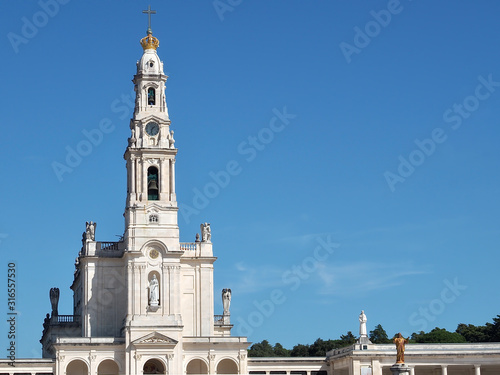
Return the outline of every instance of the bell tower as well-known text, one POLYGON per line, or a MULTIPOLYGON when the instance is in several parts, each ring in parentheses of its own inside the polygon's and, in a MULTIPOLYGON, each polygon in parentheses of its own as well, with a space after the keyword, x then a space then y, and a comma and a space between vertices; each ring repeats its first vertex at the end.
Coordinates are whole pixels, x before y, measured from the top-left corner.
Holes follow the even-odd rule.
MULTIPOLYGON (((125 214, 125 239, 128 251, 136 251, 141 248, 153 231, 156 239, 160 240, 168 246, 169 250, 179 250, 179 231, 177 221, 177 206, 175 190, 175 158, 177 151, 175 147, 174 133, 170 128, 171 123, 169 118, 165 94, 166 81, 168 77, 164 74, 163 65, 157 53, 159 45, 158 39, 154 37, 149 23, 147 34, 140 42, 143 49, 143 55, 137 63, 137 71, 133 80, 136 95, 134 115, 130 122, 131 135, 128 141, 128 146, 124 156, 127 163, 127 194, 125 214)), ((154 11, 148 10, 149 19, 154 11)))

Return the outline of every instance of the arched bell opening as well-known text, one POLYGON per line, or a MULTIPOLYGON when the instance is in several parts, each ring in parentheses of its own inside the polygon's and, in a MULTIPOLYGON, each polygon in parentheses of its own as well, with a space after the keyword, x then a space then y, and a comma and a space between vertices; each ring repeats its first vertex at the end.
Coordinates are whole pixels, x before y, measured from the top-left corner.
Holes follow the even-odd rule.
POLYGON ((148 200, 158 200, 159 198, 159 188, 158 169, 155 167, 152 167, 148 168, 147 176, 148 192, 148 200))
POLYGON ((147 95, 148 105, 155 105, 156 100, 155 89, 151 87, 149 89, 148 87, 147 95))

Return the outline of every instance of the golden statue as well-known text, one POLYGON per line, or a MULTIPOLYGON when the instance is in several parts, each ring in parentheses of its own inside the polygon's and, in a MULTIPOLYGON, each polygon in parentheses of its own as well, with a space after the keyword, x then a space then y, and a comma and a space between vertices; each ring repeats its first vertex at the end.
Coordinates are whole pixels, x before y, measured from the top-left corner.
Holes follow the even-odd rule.
POLYGON ((396 364, 404 363, 404 357, 405 345, 409 343, 409 338, 404 338, 401 333, 397 333, 399 334, 393 338, 393 342, 396 346, 397 352, 397 359, 396 364))

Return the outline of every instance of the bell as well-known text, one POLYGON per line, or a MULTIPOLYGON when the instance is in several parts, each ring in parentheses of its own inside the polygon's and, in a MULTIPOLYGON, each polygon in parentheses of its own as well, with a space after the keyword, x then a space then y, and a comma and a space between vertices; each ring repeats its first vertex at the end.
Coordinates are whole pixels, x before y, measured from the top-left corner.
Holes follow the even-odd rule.
POLYGON ((157 181, 155 179, 151 179, 148 184, 148 190, 158 190, 158 188, 157 181))

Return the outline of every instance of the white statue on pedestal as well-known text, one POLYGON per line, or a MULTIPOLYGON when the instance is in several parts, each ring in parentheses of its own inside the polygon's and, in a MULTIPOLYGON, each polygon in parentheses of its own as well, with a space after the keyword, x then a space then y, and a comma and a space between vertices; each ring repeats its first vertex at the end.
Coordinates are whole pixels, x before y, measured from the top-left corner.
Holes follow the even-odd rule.
POLYGON ((201 235, 201 241, 204 242, 211 242, 211 232, 210 223, 204 223, 200 225, 201 235))
POLYGON ((153 276, 149 284, 149 292, 150 306, 158 306, 159 302, 159 284, 155 274, 153 276))
POLYGON ((367 337, 367 330, 366 328, 367 318, 364 312, 364 310, 362 310, 360 315, 359 316, 359 320, 360 324, 359 333, 361 337, 367 337))
POLYGON ((90 222, 86 222, 86 230, 85 235, 86 241, 95 241, 95 235, 96 223, 95 223, 91 221, 90 222))
POLYGON ((231 293, 231 289, 223 289, 222 292, 223 311, 223 315, 230 315, 230 311, 231 293))

